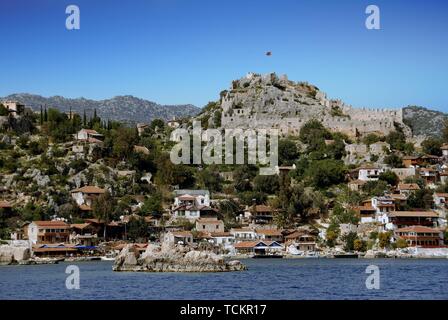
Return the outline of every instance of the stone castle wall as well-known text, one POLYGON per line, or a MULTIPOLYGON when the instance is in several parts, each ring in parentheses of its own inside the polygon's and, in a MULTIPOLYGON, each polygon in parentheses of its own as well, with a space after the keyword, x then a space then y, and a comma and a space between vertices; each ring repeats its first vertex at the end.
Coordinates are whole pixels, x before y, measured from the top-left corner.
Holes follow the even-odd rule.
POLYGON ((325 93, 306 83, 295 83, 290 81, 285 77, 278 78, 273 74, 261 76, 251 74, 240 80, 234 81, 232 89, 221 98, 222 116, 220 125, 224 128, 250 128, 254 129, 271 128, 278 128, 283 135, 297 135, 304 124, 312 119, 318 120, 328 129, 345 133, 350 136, 361 135, 372 133, 387 134, 395 129, 394 123, 398 123, 404 126, 402 109, 379 109, 357 108, 347 105, 340 100, 328 100, 325 93))

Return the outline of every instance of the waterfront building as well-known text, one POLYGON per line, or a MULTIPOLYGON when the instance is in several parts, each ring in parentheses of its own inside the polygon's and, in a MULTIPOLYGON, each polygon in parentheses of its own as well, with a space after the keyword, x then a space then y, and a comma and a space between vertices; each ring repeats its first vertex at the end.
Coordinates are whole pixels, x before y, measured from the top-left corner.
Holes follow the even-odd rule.
POLYGON ((437 228, 433 228, 422 226, 417 226, 416 225, 397 229, 394 232, 395 237, 405 239, 409 246, 434 247, 439 247, 443 245, 443 232, 437 228))
POLYGON ((68 243, 69 241, 69 230, 70 226, 62 221, 34 221, 27 225, 27 236, 29 241, 33 244, 45 244, 68 243))

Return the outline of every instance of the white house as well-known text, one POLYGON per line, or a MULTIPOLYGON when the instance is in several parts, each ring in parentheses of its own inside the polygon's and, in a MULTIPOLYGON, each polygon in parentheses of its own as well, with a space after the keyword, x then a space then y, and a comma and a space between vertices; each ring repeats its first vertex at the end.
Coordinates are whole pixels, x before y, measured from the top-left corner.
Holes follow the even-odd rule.
POLYGON ((256 231, 254 229, 250 228, 233 228, 230 230, 230 234, 234 237, 236 241, 252 241, 258 239, 258 235, 256 231))
POLYGON ((393 211, 395 210, 395 202, 393 198, 388 196, 384 196, 380 197, 373 197, 371 200, 372 207, 376 210, 376 216, 378 217, 393 211))
POLYGON ((221 246, 227 247, 231 245, 235 242, 235 237, 228 232, 212 232, 211 231, 210 236, 215 244, 218 245, 223 245, 221 246))
POLYGON ((91 129, 85 129, 83 128, 75 134, 75 139, 78 140, 86 141, 95 143, 96 141, 97 143, 101 142, 101 137, 102 139, 103 135, 99 133, 95 130, 91 129))
POLYGON ((69 225, 62 221, 32 221, 27 227, 27 233, 28 239, 32 244, 36 244, 41 243, 41 244, 56 243, 69 243, 69 225))
POLYGON ((433 197, 434 203, 436 206, 440 207, 444 207, 448 201, 448 193, 434 193, 433 197))
POLYGON ((184 189, 182 190, 176 190, 174 191, 175 195, 174 204, 176 206, 187 204, 192 204, 199 205, 210 206, 210 194, 208 190, 194 190, 184 189))
POLYGON ((175 193, 174 205, 172 211, 175 218, 185 218, 190 220, 194 220, 198 219, 202 217, 216 217, 217 211, 210 207, 210 196, 208 190, 176 190, 175 193))
POLYGON ((384 172, 385 170, 381 168, 375 167, 361 167, 357 169, 358 171, 358 180, 365 181, 374 181, 378 180, 380 174, 384 172))

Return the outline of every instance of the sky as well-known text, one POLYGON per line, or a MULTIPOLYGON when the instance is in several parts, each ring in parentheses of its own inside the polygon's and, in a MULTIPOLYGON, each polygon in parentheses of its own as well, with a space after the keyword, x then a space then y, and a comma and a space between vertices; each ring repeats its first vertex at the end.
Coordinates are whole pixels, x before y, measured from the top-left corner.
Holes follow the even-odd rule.
POLYGON ((395 108, 411 105, 419 105, 448 112, 448 1, 422 0, 340 0, 131 0, 0 0, 0 96, 22 92, 51 96, 60 95, 71 98, 82 97, 94 99, 104 99, 119 95, 132 95, 163 104, 181 104, 190 103, 200 107, 219 98, 219 92, 229 88, 231 81, 242 77, 249 72, 287 74, 290 80, 307 81, 317 86, 331 98, 338 98, 356 107, 395 108), (376 4, 380 10, 381 30, 368 30, 365 26, 366 6, 376 4), (76 4, 80 10, 80 30, 66 30, 66 6, 76 4))

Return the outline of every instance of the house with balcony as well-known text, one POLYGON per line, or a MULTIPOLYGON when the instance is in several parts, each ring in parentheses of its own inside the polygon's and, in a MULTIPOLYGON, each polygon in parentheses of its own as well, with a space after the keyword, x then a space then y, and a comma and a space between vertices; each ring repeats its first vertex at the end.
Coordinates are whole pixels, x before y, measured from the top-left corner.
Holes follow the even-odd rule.
POLYGON ((283 235, 281 231, 276 229, 257 229, 256 231, 257 237, 258 239, 263 240, 271 241, 275 241, 279 243, 283 242, 283 235))
POLYGON ((210 232, 209 234, 211 239, 215 245, 221 245, 225 247, 227 247, 235 243, 235 239, 233 235, 229 232, 210 232))
POLYGON ((252 228, 233 228, 230 230, 230 234, 235 238, 235 241, 253 241, 258 239, 257 232, 252 228))
POLYGON ((420 168, 418 171, 419 174, 421 178, 425 181, 426 185, 430 186, 434 186, 438 181, 439 180, 439 176, 438 171, 434 168, 429 167, 427 168, 420 168))
POLYGON ((235 243, 234 246, 236 252, 243 254, 253 254, 257 255, 276 254, 280 253, 284 248, 280 243, 273 241, 247 241, 243 242, 235 243))
POLYGON ((433 211, 393 211, 381 216, 380 222, 384 225, 385 230, 393 230, 397 229, 411 226, 415 226, 436 227, 438 222, 439 217, 437 213, 433 211))
POLYGON ((78 224, 71 224, 70 227, 71 232, 69 238, 70 243, 87 247, 92 247, 98 245, 99 239, 97 233, 96 234, 97 229, 90 223, 82 223, 78 224))
POLYGON ((208 190, 176 190, 174 202, 172 210, 173 217, 176 219, 181 218, 185 218, 189 220, 196 220, 200 218, 211 218, 217 216, 217 210, 210 207, 210 196, 208 190))
POLYGON ((419 156, 404 156, 402 159, 403 166, 406 168, 414 167, 415 168, 421 166, 424 162, 424 160, 419 156))
POLYGON ((418 190, 420 190, 420 186, 416 183, 399 183, 397 187, 397 191, 401 194, 405 195, 409 195, 409 194, 418 190))
POLYGON ((372 197, 371 202, 372 207, 376 210, 376 216, 377 218, 395 210, 396 210, 395 206, 395 202, 393 198, 389 196, 381 196, 379 197, 372 197))
POLYGON ((358 215, 360 219, 360 223, 372 223, 376 221, 376 215, 377 209, 373 207, 370 205, 366 205, 362 206, 356 206, 352 208, 358 215))
POLYGON ((254 205, 252 206, 247 208, 245 213, 245 217, 248 219, 250 223, 254 224, 258 224, 262 225, 267 224, 271 224, 273 220, 274 212, 275 211, 272 207, 264 205, 254 205))
POLYGON ((405 240, 409 246, 417 246, 425 248, 430 248, 439 247, 443 246, 443 239, 444 241, 443 233, 440 229, 436 228, 432 228, 423 226, 411 226, 397 229, 394 232, 394 237, 397 239, 401 238, 405 240))
POLYGON ((357 172, 357 179, 363 181, 374 181, 378 180, 380 174, 386 171, 382 168, 377 167, 373 166, 364 166, 356 169, 355 168, 355 172, 357 172))
POLYGON ((33 244, 47 244, 68 243, 70 234, 70 226, 66 223, 62 221, 34 221, 27 225, 27 231, 26 233, 29 241, 33 244))

